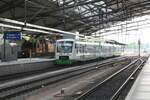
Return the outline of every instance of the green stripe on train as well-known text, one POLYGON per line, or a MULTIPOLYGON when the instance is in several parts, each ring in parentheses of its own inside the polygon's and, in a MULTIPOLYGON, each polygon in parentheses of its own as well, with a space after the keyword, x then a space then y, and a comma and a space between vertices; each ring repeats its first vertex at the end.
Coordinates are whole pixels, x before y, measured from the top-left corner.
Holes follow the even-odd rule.
POLYGON ((74 60, 56 60, 56 64, 72 64, 78 61, 74 60))

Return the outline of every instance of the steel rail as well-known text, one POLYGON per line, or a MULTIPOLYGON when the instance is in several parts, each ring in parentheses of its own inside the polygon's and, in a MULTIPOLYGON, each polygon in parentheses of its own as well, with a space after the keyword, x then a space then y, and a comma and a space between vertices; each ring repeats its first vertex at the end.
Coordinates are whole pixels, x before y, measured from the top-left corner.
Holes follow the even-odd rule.
POLYGON ((138 57, 137 59, 132 62, 125 67, 121 69, 115 73, 108 77, 104 80, 92 88, 90 89, 86 92, 79 96, 80 97, 75 98, 75 100, 82 100, 90 94, 94 92, 97 88, 103 85, 105 84, 103 83, 105 83, 120 73, 132 65, 136 63, 139 59, 138 57))
MULTIPOLYGON (((34 80, 34 79, 32 80, 32 78, 28 78, 31 79, 31 80, 28 80, 28 83, 22 83, 17 85, 16 83, 16 86, 14 81, 14 83, 12 82, 15 86, 12 86, 12 84, 5 84, 7 85, 5 86, 4 85, 2 89, 2 85, 0 91, 1 91, 0 98, 1 99, 8 99, 13 97, 17 95, 19 95, 23 93, 27 92, 31 90, 37 89, 44 85, 45 86, 52 84, 56 82, 58 82, 65 79, 72 78, 72 77, 80 75, 87 72, 91 71, 95 69, 95 67, 85 67, 84 70, 80 70, 78 67, 79 70, 73 71, 69 73, 67 72, 63 74, 59 74, 58 76, 56 75, 53 76, 55 77, 47 77, 46 79, 42 79, 42 78, 38 80, 34 80), (12 92, 8 93, 9 89, 12 92), (8 86, 10 87, 5 87, 7 86, 8 86), (11 85, 11 87, 9 86, 11 85)), ((97 65, 96 69, 101 66, 103 66, 111 64, 116 63, 116 59, 114 59, 113 63, 112 61, 108 63, 109 62, 106 62, 100 65, 95 64, 96 67, 97 65)), ((121 61, 120 58, 119 61, 121 61)), ((126 59, 121 59, 124 60, 126 59)), ((20 82, 19 80, 18 82, 20 82)))
POLYGON ((139 65, 132 73, 126 80, 115 93, 111 98, 110 100, 116 100, 119 95, 123 89, 127 84, 130 80, 133 75, 139 70, 137 69, 141 69, 139 68, 143 65, 144 61, 141 59, 140 58, 141 62, 139 65))
MULTIPOLYGON (((37 75, 30 77, 25 78, 16 80, 9 82, 1 84, 0 85, 0 90, 3 89, 10 87, 19 85, 25 83, 31 82, 32 81, 36 81, 44 78, 48 78, 49 76, 49 78, 61 76, 61 75, 71 73, 76 71, 83 70, 89 68, 95 69, 94 65, 95 66, 97 66, 97 68, 98 68, 105 65, 111 64, 117 62, 117 60, 116 62, 114 58, 114 62, 112 58, 112 61, 109 60, 105 62, 99 63, 98 64, 96 63, 88 64, 88 66, 83 65, 85 66, 81 67, 81 66, 69 68, 63 69, 57 71, 44 73, 39 75, 37 75)), ((122 60, 124 60, 123 58, 122 60)))

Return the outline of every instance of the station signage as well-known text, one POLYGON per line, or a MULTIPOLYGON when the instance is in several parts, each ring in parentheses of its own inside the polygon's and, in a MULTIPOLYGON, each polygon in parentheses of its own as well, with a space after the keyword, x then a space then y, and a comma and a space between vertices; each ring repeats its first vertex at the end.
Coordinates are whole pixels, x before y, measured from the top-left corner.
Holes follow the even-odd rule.
POLYGON ((11 39, 11 40, 15 39, 19 40, 17 39, 21 39, 21 33, 17 31, 12 31, 10 32, 4 32, 4 39, 11 39))

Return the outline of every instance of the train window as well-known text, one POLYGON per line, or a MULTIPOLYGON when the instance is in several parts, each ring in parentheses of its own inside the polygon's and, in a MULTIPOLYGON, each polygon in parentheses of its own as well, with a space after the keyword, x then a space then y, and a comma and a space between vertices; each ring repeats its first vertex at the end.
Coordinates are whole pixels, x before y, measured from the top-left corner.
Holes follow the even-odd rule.
POLYGON ((75 48, 77 48, 77 44, 75 44, 75 48))
POLYGON ((72 52, 73 42, 74 41, 61 41, 57 43, 57 52, 71 53, 72 52))
POLYGON ((79 52, 79 48, 78 44, 75 44, 75 48, 77 55, 79 52))

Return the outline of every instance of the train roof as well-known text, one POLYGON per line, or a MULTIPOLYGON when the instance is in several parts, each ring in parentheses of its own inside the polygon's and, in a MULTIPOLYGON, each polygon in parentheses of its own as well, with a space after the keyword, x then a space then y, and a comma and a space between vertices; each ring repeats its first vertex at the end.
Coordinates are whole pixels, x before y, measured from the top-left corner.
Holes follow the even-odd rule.
POLYGON ((99 41, 101 42, 97 41, 95 41, 89 40, 91 41, 82 40, 68 39, 61 39, 56 41, 74 41, 79 44, 83 44, 94 45, 99 45, 99 43, 103 46, 113 46, 111 45, 116 46, 120 46, 120 44, 116 43, 115 44, 113 40, 113 42, 111 41, 112 42, 108 41, 110 42, 106 41, 99 41))
POLYGON ((73 39, 58 39, 60 40, 56 40, 59 41, 76 41, 73 39))

